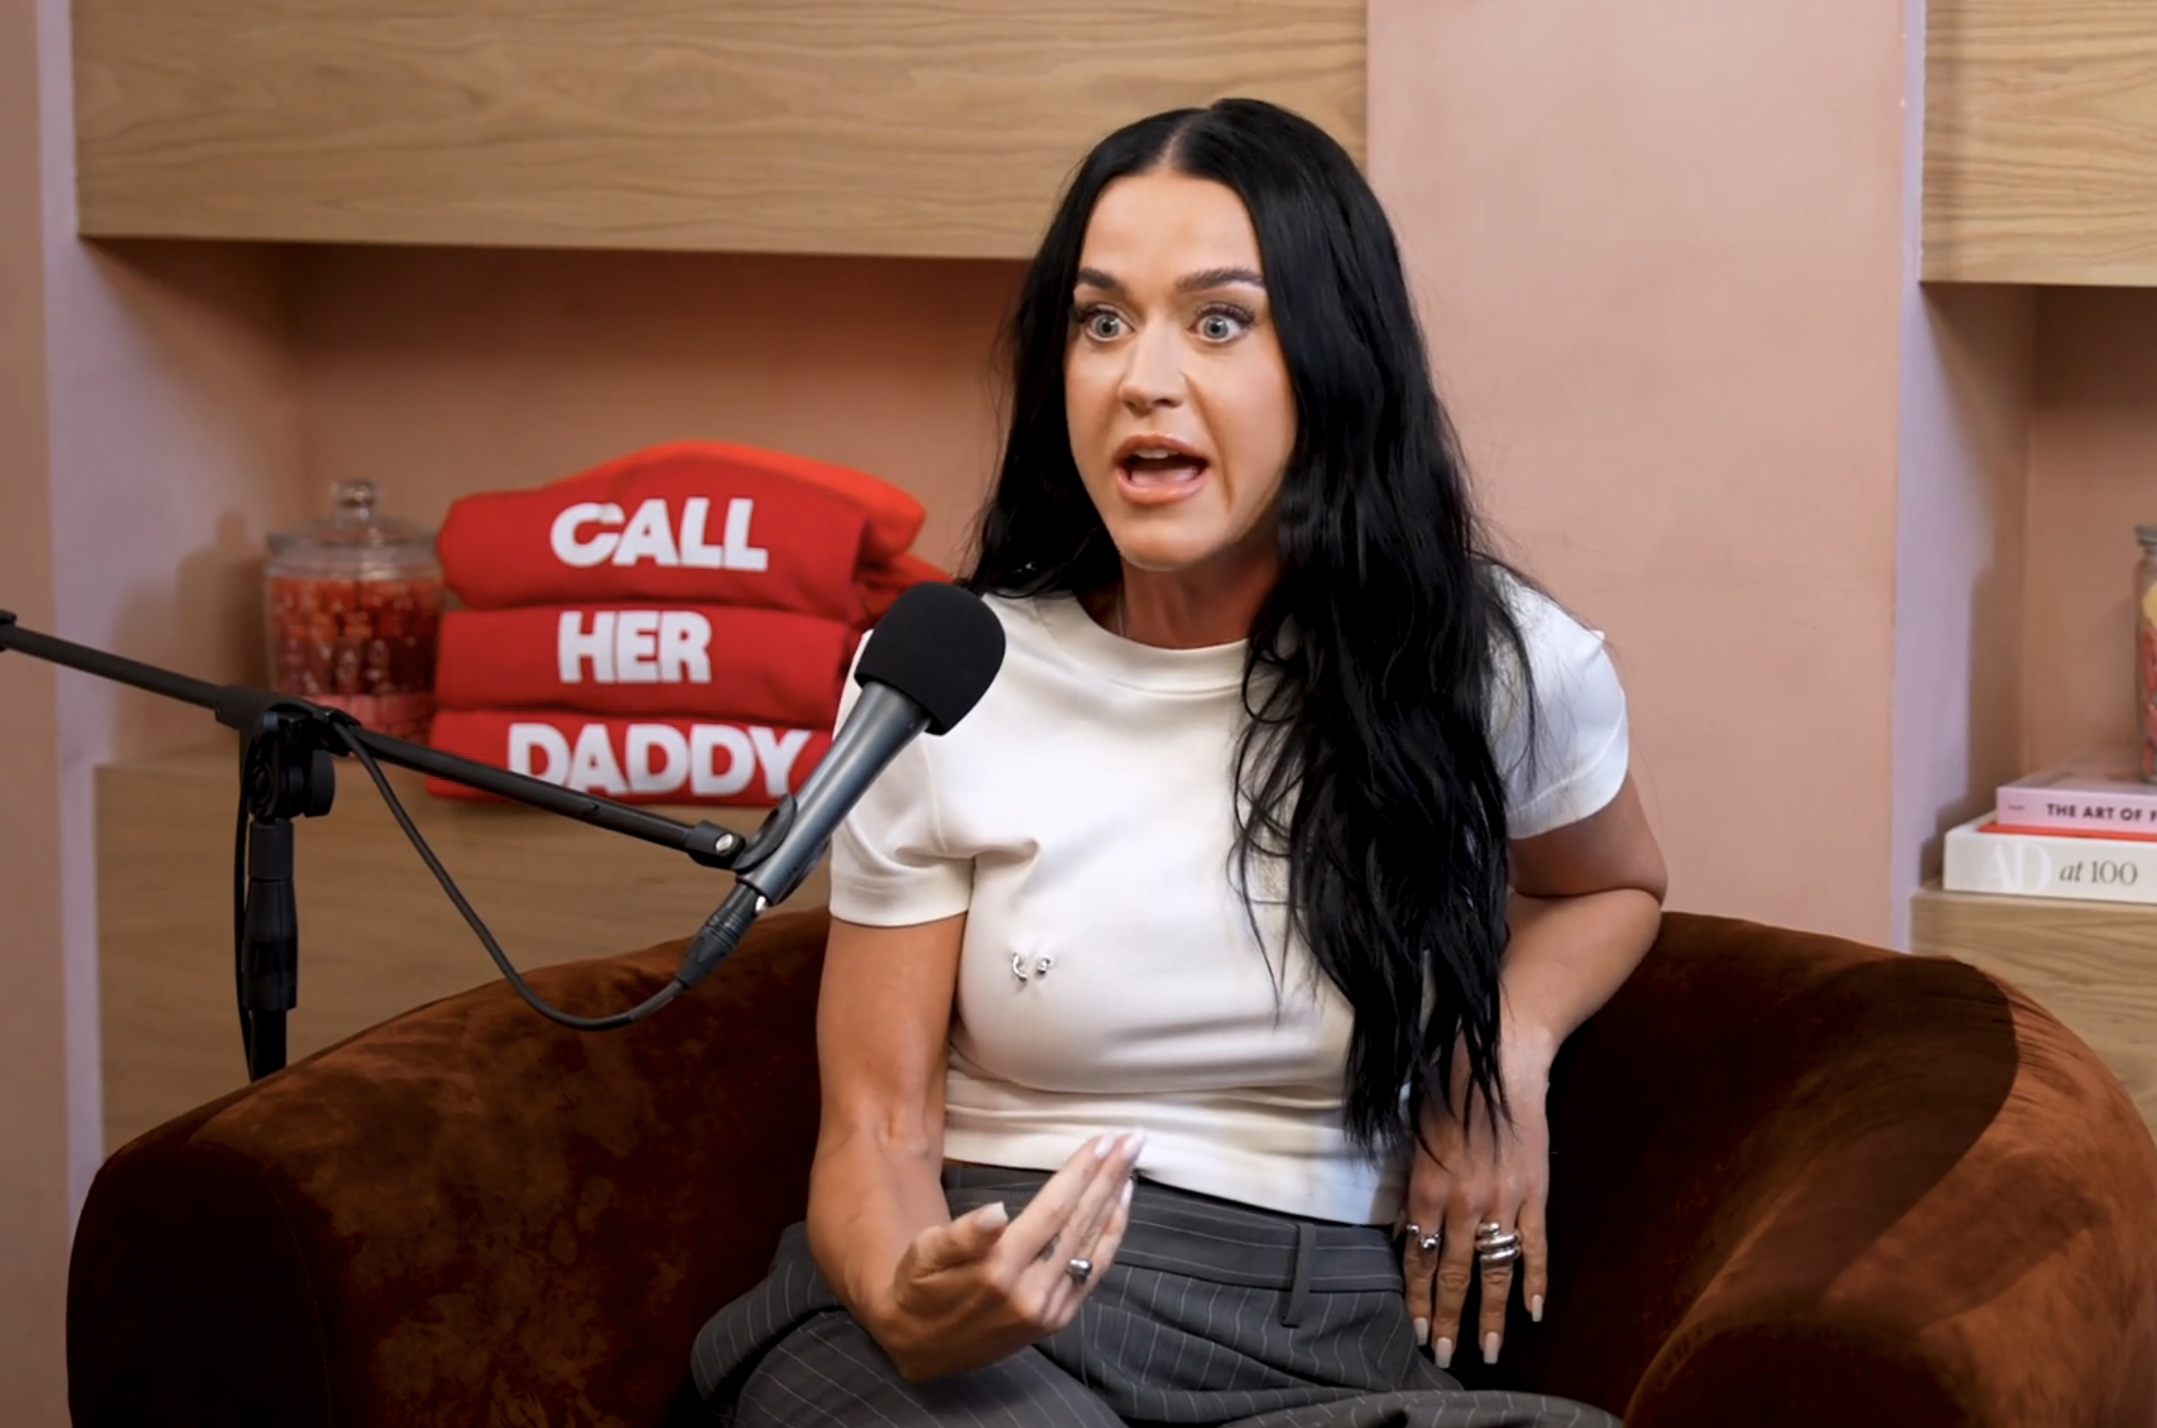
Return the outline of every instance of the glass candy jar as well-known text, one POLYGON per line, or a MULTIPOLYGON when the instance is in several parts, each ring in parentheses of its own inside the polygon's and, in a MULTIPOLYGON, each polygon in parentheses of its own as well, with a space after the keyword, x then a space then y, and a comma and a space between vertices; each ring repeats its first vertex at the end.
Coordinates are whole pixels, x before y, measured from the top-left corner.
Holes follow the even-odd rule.
POLYGON ((347 711, 376 732, 419 741, 426 739, 433 709, 432 692, 443 587, 432 531, 379 513, 373 483, 351 480, 333 484, 331 514, 294 531, 270 534, 266 597, 270 681, 273 689, 347 711))
POLYGON ((2136 531, 2141 549, 2135 584, 2137 637, 2136 722, 2140 768, 2143 778, 2157 783, 2157 523, 2137 526, 2136 531))

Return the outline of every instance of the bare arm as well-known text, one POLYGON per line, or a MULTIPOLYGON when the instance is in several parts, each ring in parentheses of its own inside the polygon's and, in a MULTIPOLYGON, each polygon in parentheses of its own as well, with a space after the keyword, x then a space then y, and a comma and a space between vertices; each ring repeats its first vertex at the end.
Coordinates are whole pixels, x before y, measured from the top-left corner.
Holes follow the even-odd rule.
POLYGON ((871 1330, 890 1318, 895 1269, 920 1230, 950 1221, 940 1181, 947 1043, 965 920, 963 915, 908 927, 878 928, 833 919, 818 1008, 818 1049, 822 1088, 821 1124, 812 1172, 807 1226, 812 1253, 842 1302, 871 1330))
MULTIPOLYGON (((1404 1263, 1409 1308, 1420 1339, 1429 1334, 1440 1367, 1450 1365, 1476 1266, 1475 1235, 1487 1223, 1518 1230, 1521 1288, 1532 1318, 1540 1319, 1548 1284, 1545 1210, 1550 1162, 1544 1104, 1558 1047, 1620 987, 1651 946, 1659 928, 1666 878, 1662 856, 1629 776, 1609 805, 1584 820, 1512 844, 1511 936, 1500 973, 1502 1013, 1498 1071, 1513 1118, 1494 1134, 1466 1083, 1466 1057, 1455 1057, 1453 1092, 1460 1115, 1449 1114, 1433 1100, 1425 1102, 1422 1146, 1413 1163, 1406 1213, 1420 1233, 1410 1239, 1404 1263)), ((1479 1342, 1487 1361, 1498 1355, 1516 1270, 1500 1258, 1485 1263, 1479 1342)))
POLYGON ((1501 1038, 1546 1068, 1563 1041, 1610 998, 1635 969, 1658 933, 1667 880, 1664 861, 1629 775, 1610 804, 1585 820, 1511 845, 1514 893, 1509 910, 1511 937, 1501 975, 1505 1011, 1501 1038))
POLYGON ((823 1114, 811 1177, 808 1231, 812 1254, 839 1298, 909 1378, 918 1380, 988 1364, 1063 1328, 1097 1279, 1066 1274, 1067 1257, 1085 1257, 1101 1272, 1112 1262, 1128 1220, 1129 1178, 1144 1138, 1096 1136, 1084 1143, 1015 1216, 1008 1206, 987 1206, 952 1221, 941 1183, 947 1044, 965 921, 964 915, 909 927, 872 928, 833 919, 819 1008, 818 1035, 823 1114))

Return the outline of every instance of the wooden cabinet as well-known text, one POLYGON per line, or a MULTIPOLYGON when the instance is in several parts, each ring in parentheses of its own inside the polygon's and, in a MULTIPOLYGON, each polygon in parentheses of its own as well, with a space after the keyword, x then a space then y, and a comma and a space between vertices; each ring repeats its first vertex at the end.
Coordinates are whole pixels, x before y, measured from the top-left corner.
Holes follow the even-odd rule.
POLYGON ((1152 111, 1241 93, 1285 102, 1324 125, 1361 157, 1364 132, 1364 0, 699 0, 73 0, 80 228, 88 236, 996 257, 1030 253, 1065 177, 1098 136, 1152 111))
POLYGON ((1922 275, 1929 280, 2010 283, 2140 286, 2157 284, 2157 6, 2146 0, 1932 0, 1927 9, 1922 275))
POLYGON ((1956 957, 1998 977, 2029 995, 2089 1044, 2119 1077, 2157 1134, 2157 906, 2069 901, 1947 892, 1934 887, 1919 892, 1912 905, 1912 952, 1956 957))
MULTIPOLYGON (((97 869, 104 1124, 108 1151, 177 1114, 246 1084, 233 987, 232 870, 237 791, 234 744, 106 766, 97 772, 97 869)), ((494 964, 414 851, 361 767, 341 759, 335 804, 329 816, 295 822, 295 887, 300 929, 299 1007, 287 1017, 291 1061, 414 1007, 500 978, 494 964)), ((425 793, 418 774, 385 770, 420 830, 518 969, 636 950, 693 934, 734 883, 729 873, 701 868, 682 854, 519 805, 440 800, 425 793)), ((673 809, 672 815, 750 832, 767 817, 764 810, 673 809)), ((821 866, 785 906, 791 910, 828 901, 828 872, 821 866)), ((571 1012, 598 1016, 626 1008, 579 1006, 571 1012)))

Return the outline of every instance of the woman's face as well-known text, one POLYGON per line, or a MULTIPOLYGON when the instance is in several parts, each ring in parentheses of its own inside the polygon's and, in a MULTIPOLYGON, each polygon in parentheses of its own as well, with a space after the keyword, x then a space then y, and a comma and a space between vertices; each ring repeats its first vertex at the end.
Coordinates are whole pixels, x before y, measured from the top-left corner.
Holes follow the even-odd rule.
POLYGON ((1274 508, 1298 427, 1293 394, 1269 307, 1257 240, 1247 211, 1233 189, 1209 180, 1161 170, 1119 179, 1102 191, 1085 233, 1065 361, 1067 419, 1076 466, 1124 561, 1148 572, 1235 575, 1233 567, 1277 562, 1274 508))

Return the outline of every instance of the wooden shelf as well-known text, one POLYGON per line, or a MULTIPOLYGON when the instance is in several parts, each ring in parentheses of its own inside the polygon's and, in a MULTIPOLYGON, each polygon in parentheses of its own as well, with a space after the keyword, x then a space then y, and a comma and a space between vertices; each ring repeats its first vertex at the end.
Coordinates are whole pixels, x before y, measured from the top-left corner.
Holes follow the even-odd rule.
POLYGON ((1912 949, 1915 953, 1952 956, 2015 985, 2051 1012, 2092 1047, 2117 1074, 2157 1134, 2157 906, 2073 901, 1946 892, 1935 886, 1920 890, 1912 902, 1912 949))
POLYGON ((1933 0, 1927 10, 1922 275, 1930 281, 2125 286, 2157 286, 2157 103, 2157 9, 2143 0, 1933 0))
MULTIPOLYGON (((235 744, 103 767, 97 773, 97 844, 104 1121, 108 1151, 185 1110, 245 1084, 232 983, 232 862, 237 791, 235 744)), ((407 841, 362 769, 342 760, 335 806, 328 817, 296 822, 295 884, 302 937, 298 1008, 287 1019, 291 1061, 423 1003, 499 978, 492 962, 407 841)), ((679 853, 521 806, 436 799, 424 792, 419 775, 389 769, 390 780, 422 833, 519 969, 637 949, 692 934, 732 886, 729 874, 700 868, 679 853)), ((663 810, 749 832, 765 811, 699 808, 663 810)), ((820 867, 786 907, 817 906, 828 900, 829 875, 820 867)), ((620 1008, 567 1008, 596 1015, 620 1008)))
POLYGON ((691 6, 663 0, 430 0, 326 6, 311 0, 73 0, 80 232, 92 236, 986 257, 1030 255, 1062 182, 1095 139, 1150 112, 1242 93, 1297 107, 1361 155, 1365 129, 1364 0, 1100 0, 1082 7, 1036 0, 708 0, 691 6))

